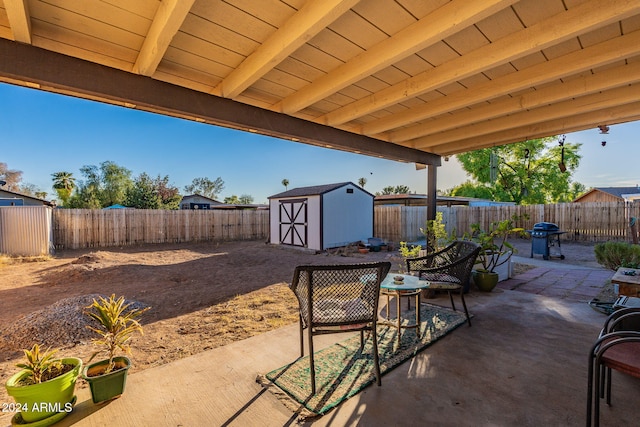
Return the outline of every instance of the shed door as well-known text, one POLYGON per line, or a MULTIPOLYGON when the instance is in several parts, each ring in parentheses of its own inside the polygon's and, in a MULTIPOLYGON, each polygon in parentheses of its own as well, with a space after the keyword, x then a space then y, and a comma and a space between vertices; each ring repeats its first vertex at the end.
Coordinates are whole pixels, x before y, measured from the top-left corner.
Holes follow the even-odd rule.
POLYGON ((289 245, 307 247, 307 199, 297 199, 295 200, 286 200, 280 201, 279 217, 280 229, 280 243, 289 245))

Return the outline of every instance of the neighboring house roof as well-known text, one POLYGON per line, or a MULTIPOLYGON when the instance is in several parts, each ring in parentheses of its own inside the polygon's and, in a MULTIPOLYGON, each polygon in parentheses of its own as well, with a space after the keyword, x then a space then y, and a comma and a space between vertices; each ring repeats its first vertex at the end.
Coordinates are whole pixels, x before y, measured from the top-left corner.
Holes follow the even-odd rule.
POLYGON ((222 204, 224 203, 211 198, 197 194, 191 194, 193 195, 189 195, 183 196, 180 203, 191 198, 198 198, 207 200, 214 204, 222 204))
MULTIPOLYGON (((388 194, 386 195, 376 195, 374 201, 376 205, 404 204, 408 206, 413 205, 415 206, 427 204, 428 196, 424 194, 388 194)), ((441 206, 464 205, 476 205, 480 204, 503 205, 514 205, 514 202, 501 202, 478 198, 455 196, 447 196, 437 195, 436 198, 437 205, 441 206)))
POLYGON ((41 202, 45 205, 51 206, 55 206, 55 203, 52 202, 45 199, 43 199, 12 191, 0 188, 0 198, 8 197, 15 198, 25 198, 41 202))
POLYGON ((356 185, 351 182, 343 182, 341 183, 328 184, 296 188, 280 193, 270 196, 269 199, 276 198, 284 198, 306 196, 316 195, 320 195, 348 185, 352 185, 356 187, 367 194, 371 195, 373 198, 373 195, 360 187, 356 185))
POLYGON ((597 191, 607 193, 621 199, 624 199, 623 195, 636 194, 640 194, 640 189, 637 185, 633 187, 595 187, 578 197, 573 201, 576 202, 597 191))

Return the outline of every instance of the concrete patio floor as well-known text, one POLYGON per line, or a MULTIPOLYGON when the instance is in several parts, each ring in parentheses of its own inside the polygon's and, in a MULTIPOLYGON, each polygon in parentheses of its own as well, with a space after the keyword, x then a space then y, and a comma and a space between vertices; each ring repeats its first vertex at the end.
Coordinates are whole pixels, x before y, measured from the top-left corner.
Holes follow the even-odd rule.
MULTIPOLYGON (((467 296, 470 312, 474 315, 472 328, 464 325, 382 377, 382 387, 369 386, 324 416, 308 424, 316 426, 541 426, 584 426, 586 415, 587 354, 606 317, 587 306, 588 299, 548 296, 504 288, 507 284, 489 293, 472 292, 467 296)), ((292 325, 171 363, 129 375, 125 395, 104 405, 92 405, 88 388, 77 389, 78 402, 72 412, 56 426, 274 426, 297 425, 297 417, 255 381, 256 376, 293 361, 298 355, 298 325, 292 325)), ((601 404, 603 426, 631 426, 640 424, 640 381, 614 372, 613 407, 601 404)), ((543 275, 564 276, 563 282, 585 276, 583 269, 560 269, 543 275)), ((347 333, 317 337, 317 348, 346 338, 347 333)), ((427 301, 449 307, 447 295, 427 301)), ((10 425, 10 415, 5 414, 0 419, 1 426, 10 425)))

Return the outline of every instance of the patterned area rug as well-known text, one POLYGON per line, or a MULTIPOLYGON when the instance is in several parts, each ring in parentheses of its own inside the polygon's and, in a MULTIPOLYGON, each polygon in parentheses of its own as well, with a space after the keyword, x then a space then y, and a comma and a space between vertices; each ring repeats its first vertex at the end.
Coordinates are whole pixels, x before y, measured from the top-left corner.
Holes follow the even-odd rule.
MULTIPOLYGON (((359 392, 365 387, 375 382, 372 346, 372 340, 365 334, 365 348, 360 352, 360 337, 357 335, 315 353, 316 379, 316 395, 311 395, 308 355, 264 375, 259 375, 256 380, 277 396, 289 408, 302 418, 307 419, 323 415, 338 404, 359 392)), ((467 321, 463 312, 457 312, 441 307, 423 303, 421 310, 421 327, 417 329, 403 329, 399 346, 396 327, 378 324, 378 341, 381 372, 382 376, 467 321)))

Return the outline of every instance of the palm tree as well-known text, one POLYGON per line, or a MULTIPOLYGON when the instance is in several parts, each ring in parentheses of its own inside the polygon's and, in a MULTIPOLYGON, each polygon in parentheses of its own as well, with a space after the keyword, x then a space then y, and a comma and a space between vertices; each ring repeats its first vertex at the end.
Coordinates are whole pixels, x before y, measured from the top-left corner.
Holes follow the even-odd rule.
POLYGON ((286 179, 283 179, 281 183, 282 183, 283 186, 285 186, 285 190, 289 189, 288 188, 289 182, 289 180, 285 178, 286 179))
POLYGON ((364 188, 367 182, 367 179, 363 177, 362 177, 358 179, 358 185, 362 188, 364 188))
POLYGON ((76 186, 75 183, 75 179, 70 172, 62 171, 60 172, 52 173, 53 181, 53 187, 56 191, 63 204, 63 205, 67 205, 69 199, 73 190, 76 186))

